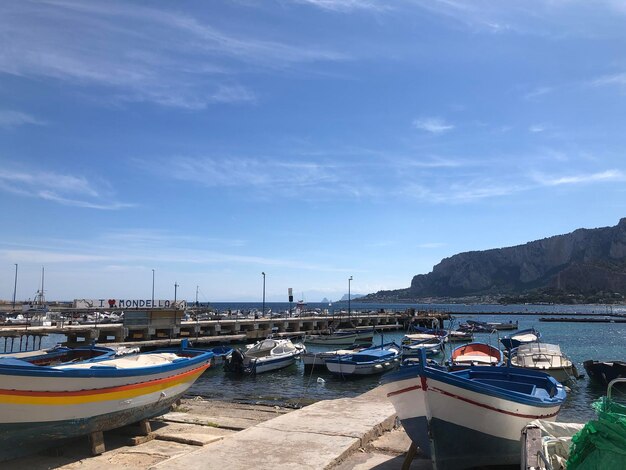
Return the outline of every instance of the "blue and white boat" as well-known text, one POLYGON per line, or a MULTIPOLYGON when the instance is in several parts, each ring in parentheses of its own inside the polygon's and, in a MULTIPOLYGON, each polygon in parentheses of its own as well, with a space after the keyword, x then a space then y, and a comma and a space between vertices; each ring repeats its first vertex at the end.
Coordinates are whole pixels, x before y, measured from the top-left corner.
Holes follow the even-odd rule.
POLYGON ((218 365, 223 364, 226 358, 233 353, 234 348, 229 346, 216 346, 208 349, 208 351, 213 352, 212 365, 218 365))
POLYGON ((356 353, 334 358, 326 359, 325 363, 327 368, 331 373, 338 374, 345 376, 358 375, 369 375, 378 374, 390 370, 399 364, 401 355, 401 347, 394 342, 390 342, 382 345, 364 349, 356 353))
POLYGON ((533 419, 554 420, 566 397, 565 388, 552 377, 544 373, 509 367, 473 367, 453 372, 428 366, 424 352, 420 360, 408 362, 398 370, 383 376, 382 383, 387 396, 392 403, 409 437, 432 461, 436 470, 447 470, 490 465, 519 465, 521 456, 520 438, 522 429, 533 419))
POLYGON ((534 328, 522 330, 514 334, 505 336, 502 338, 500 340, 507 350, 511 350, 516 348, 523 344, 531 343, 539 341, 541 337, 541 333, 534 328))

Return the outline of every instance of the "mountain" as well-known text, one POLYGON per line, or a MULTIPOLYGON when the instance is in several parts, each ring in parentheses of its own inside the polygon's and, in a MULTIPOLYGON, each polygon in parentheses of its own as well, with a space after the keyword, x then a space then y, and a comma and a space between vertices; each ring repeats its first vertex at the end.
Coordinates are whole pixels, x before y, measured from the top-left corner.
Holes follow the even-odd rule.
POLYGON ((591 229, 579 229, 568 234, 555 236, 511 247, 461 253, 444 259, 429 273, 414 276, 409 288, 392 291, 382 291, 367 296, 367 300, 399 300, 429 297, 504 296, 514 297, 541 293, 550 296, 584 296, 588 298, 595 296, 623 298, 626 293, 626 218, 622 218, 616 226, 591 229))
MULTIPOLYGON (((365 295, 363 294, 356 294, 352 293, 351 295, 350 293, 350 300, 353 300, 365 297, 365 295)), ((349 295, 348 294, 344 294, 341 299, 340 299, 336 302, 346 301, 347 303, 349 295)))

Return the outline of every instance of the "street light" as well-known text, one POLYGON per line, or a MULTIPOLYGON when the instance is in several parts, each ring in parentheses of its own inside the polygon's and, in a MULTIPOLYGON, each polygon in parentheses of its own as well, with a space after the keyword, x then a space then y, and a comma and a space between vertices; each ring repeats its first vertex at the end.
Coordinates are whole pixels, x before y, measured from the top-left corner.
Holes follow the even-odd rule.
POLYGON ((348 300, 348 315, 350 318, 351 312, 351 282, 353 279, 353 277, 351 275, 348 280, 349 285, 348 300))
POLYGON ((14 288, 12 305, 12 309, 15 310, 16 294, 17 281, 18 271, 18 265, 16 262, 15 267, 15 277, 14 288))
POLYGON ((174 288, 175 287, 174 304, 174 308, 176 309, 177 307, 177 303, 176 305, 177 299, 177 289, 179 286, 175 280, 174 288))
POLYGON ((265 272, 262 272, 263 280, 263 288, 262 307, 262 317, 264 317, 265 309, 265 279, 266 275, 265 272))
POLYGON ((154 295, 155 277, 155 269, 152 269, 152 293, 151 304, 151 308, 154 308, 154 295))

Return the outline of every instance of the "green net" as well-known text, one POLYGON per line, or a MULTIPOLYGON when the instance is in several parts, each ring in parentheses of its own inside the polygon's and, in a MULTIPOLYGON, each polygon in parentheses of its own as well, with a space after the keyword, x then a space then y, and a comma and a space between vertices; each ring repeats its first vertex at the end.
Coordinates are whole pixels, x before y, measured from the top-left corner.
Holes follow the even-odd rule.
POLYGON ((598 414, 597 419, 587 423, 582 430, 572 437, 572 444, 567 464, 567 470, 626 470, 626 406, 620 404, 603 397, 592 405, 598 414))

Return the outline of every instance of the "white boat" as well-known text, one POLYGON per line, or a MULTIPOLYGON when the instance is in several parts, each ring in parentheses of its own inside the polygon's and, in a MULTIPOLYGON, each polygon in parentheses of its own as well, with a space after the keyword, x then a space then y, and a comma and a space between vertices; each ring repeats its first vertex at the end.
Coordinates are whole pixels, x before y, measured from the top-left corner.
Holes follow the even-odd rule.
POLYGON ((294 344, 288 339, 279 339, 269 338, 260 341, 250 346, 244 351, 236 349, 232 353, 224 362, 225 370, 232 372, 257 374, 284 368, 294 364, 297 357, 305 350, 303 346, 294 344))
POLYGON ((543 343, 529 343, 520 345, 517 349, 512 352, 511 365, 518 367, 544 372, 549 374, 560 382, 564 382, 578 375, 575 365, 561 351, 558 345, 543 343))
POLYGON ((351 345, 357 343, 361 343, 369 341, 372 341, 374 333, 374 329, 369 329, 361 330, 358 329, 354 330, 338 330, 329 334, 309 335, 304 338, 305 343, 320 345, 351 345))
POLYGON ((343 376, 360 375, 371 375, 381 373, 393 369, 399 364, 401 356, 401 347, 392 342, 381 345, 364 349, 356 353, 344 356, 340 356, 330 359, 326 359, 326 366, 329 372, 343 376))
POLYGON ((301 355, 302 360, 305 368, 312 367, 326 367, 326 359, 334 359, 343 356, 354 354, 361 351, 366 348, 360 347, 350 349, 341 349, 329 351, 317 352, 306 352, 301 355))
POLYGON ((421 348, 425 350, 428 357, 431 357, 440 354, 444 351, 444 340, 441 336, 421 333, 423 334, 413 334, 405 336, 402 341, 402 354, 403 358, 419 357, 421 348))

